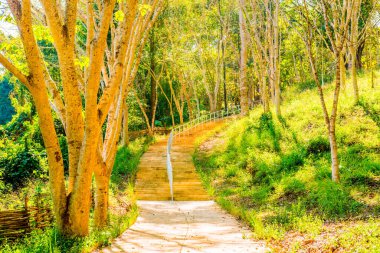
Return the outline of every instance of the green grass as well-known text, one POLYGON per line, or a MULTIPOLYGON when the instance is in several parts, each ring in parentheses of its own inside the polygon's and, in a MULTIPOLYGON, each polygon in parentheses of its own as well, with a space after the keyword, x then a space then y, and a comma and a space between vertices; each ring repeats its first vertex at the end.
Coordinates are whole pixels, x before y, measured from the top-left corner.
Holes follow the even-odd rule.
MULTIPOLYGON (((251 226, 255 237, 277 243, 285 239, 290 231, 301 233, 308 237, 314 238, 330 224, 353 220, 362 220, 363 224, 379 224, 380 220, 380 135, 378 118, 379 112, 380 88, 371 89, 367 77, 363 76, 359 80, 362 98, 359 104, 355 104, 348 80, 347 90, 342 92, 339 105, 339 114, 337 120, 337 137, 339 149, 341 183, 337 184, 331 181, 330 150, 318 94, 315 88, 306 89, 293 87, 284 92, 283 117, 279 120, 270 114, 262 114, 262 108, 253 109, 249 116, 229 124, 224 130, 219 130, 223 145, 207 153, 197 150, 194 159, 205 186, 221 206, 234 215, 246 221, 251 226), (372 223, 367 219, 374 216, 372 223)), ((347 243, 349 233, 354 233, 354 229, 336 237, 335 243, 347 251, 359 243, 354 239, 347 243)), ((380 240, 380 226, 373 225, 373 233, 364 234, 362 240, 380 240)), ((333 85, 325 86, 328 108, 331 108, 333 85)))
MULTIPOLYGON (((3 243, 0 247, 0 252, 9 253, 47 253, 45 252, 64 253, 68 252, 73 253, 91 252, 97 248, 103 247, 109 245, 111 241, 122 233, 135 222, 138 215, 138 210, 134 195, 134 180, 139 162, 142 155, 147 149, 154 139, 146 137, 134 140, 128 147, 120 147, 117 153, 113 172, 111 177, 110 194, 109 226, 100 231, 94 229, 92 224, 90 228, 90 236, 83 238, 75 238, 71 239, 60 235, 54 227, 43 230, 36 230, 26 237, 14 242, 3 243)), ((91 217, 91 224, 93 220, 91 217)))

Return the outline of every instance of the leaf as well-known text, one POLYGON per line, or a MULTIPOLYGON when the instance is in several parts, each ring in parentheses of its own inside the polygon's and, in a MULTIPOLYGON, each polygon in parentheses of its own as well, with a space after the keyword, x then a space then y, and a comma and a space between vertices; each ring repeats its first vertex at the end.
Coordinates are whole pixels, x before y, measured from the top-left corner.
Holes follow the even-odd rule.
POLYGON ((152 11, 152 6, 148 4, 140 4, 139 7, 138 6, 140 12, 142 16, 145 16, 148 12, 152 11))
POLYGON ((75 65, 80 67, 81 68, 85 68, 89 66, 89 58, 85 56, 81 56, 79 59, 75 59, 75 65))
POLYGON ((115 12, 114 17, 115 21, 120 22, 122 22, 124 19, 125 15, 123 11, 119 10, 115 12))

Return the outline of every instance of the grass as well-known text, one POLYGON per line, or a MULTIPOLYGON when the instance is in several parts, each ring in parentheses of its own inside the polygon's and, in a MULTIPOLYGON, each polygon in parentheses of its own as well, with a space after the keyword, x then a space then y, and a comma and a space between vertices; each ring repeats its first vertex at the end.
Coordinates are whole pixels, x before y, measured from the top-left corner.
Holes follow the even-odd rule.
MULTIPOLYGON (((262 114, 262 108, 253 109, 249 116, 229 124, 216 135, 220 145, 208 152, 204 152, 205 148, 199 148, 194 157, 197 168, 206 187, 220 205, 234 215, 242 219, 251 226, 255 238, 268 240, 275 247, 289 240, 288 249, 300 247, 305 248, 304 243, 289 239, 295 232, 305 239, 320 240, 327 247, 334 247, 353 252, 357 247, 360 252, 371 247, 380 246, 373 240, 380 240, 380 134, 378 121, 380 92, 379 88, 372 89, 365 75, 359 79, 360 90, 362 97, 360 103, 354 104, 353 91, 349 89, 350 79, 346 89, 342 91, 339 106, 339 115, 337 119, 337 137, 339 149, 341 183, 337 184, 331 181, 329 144, 317 91, 312 87, 308 89, 293 87, 284 92, 283 117, 278 119, 270 114, 262 114), (353 220, 341 234, 335 231, 333 235, 334 240, 318 239, 323 231, 328 231, 330 227, 353 220), (360 235, 360 240, 349 236, 356 233, 357 226, 373 228, 360 235)), ((333 85, 325 85, 328 108, 331 108, 333 85)))
POLYGON ((91 224, 90 235, 84 238, 75 238, 71 239, 63 236, 58 233, 57 229, 53 227, 45 230, 35 230, 30 235, 18 240, 19 241, 4 243, 0 246, 0 252, 9 253, 43 253, 47 252, 56 253, 62 252, 78 253, 91 252, 96 249, 110 245, 111 241, 122 233, 135 222, 138 215, 138 210, 134 195, 134 179, 141 156, 146 151, 148 147, 155 139, 145 137, 134 140, 128 147, 120 147, 117 153, 114 169, 111 178, 109 202, 110 200, 109 221, 109 226, 100 231, 94 229, 91 224))

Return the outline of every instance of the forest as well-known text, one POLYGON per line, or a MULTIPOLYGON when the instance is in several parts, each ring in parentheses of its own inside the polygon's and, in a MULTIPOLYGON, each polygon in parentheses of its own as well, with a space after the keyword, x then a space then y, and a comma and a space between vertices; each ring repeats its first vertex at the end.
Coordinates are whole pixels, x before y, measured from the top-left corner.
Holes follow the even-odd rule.
POLYGON ((380 252, 380 2, 376 0, 65 0, 0 0, 0 252, 89 252, 112 245, 113 240, 135 223, 141 212, 136 191, 145 153, 159 143, 166 143, 172 130, 191 128, 209 115, 221 115, 223 124, 194 134, 195 151, 191 154, 197 177, 210 198, 240 222, 249 227, 251 240, 263 242, 270 252, 380 252), (238 108, 239 115, 231 115, 233 108, 238 108))

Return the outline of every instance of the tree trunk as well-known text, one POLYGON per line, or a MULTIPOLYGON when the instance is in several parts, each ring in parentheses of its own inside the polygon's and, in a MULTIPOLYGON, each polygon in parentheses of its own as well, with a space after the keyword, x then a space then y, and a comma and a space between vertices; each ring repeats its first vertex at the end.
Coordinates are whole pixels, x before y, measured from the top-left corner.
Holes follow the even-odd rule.
POLYGON ((47 96, 42 87, 37 89, 36 93, 33 97, 38 114, 39 122, 48 158, 49 170, 49 183, 53 201, 53 210, 55 221, 59 230, 67 235, 69 232, 67 216, 67 203, 65 186, 64 181, 63 161, 61 152, 54 125, 53 117, 49 106, 47 106, 49 102, 47 96))
POLYGON ((155 57, 156 51, 155 36, 154 29, 152 29, 150 37, 150 59, 151 77, 151 81, 150 79, 151 85, 150 108, 150 114, 151 126, 152 130, 154 129, 155 125, 155 118, 157 103, 157 81, 154 76, 156 72, 156 66, 155 57))
POLYGON ((74 188, 69 200, 69 227, 71 234, 81 237, 89 235, 89 221, 91 202, 91 187, 93 170, 97 163, 94 158, 97 156, 98 138, 100 131, 99 126, 95 120, 93 124, 89 124, 88 127, 81 154, 81 159, 79 163, 78 172, 74 188))
POLYGON ((269 113, 270 110, 269 105, 269 99, 268 88, 266 84, 266 79, 265 75, 262 74, 262 91, 261 89, 262 96, 262 100, 264 111, 264 113, 269 113))
POLYGON ((128 123, 129 115, 128 104, 125 102, 123 113, 123 135, 122 144, 125 148, 126 147, 129 145, 129 128, 128 123))
POLYGON ((336 139, 335 130, 330 130, 329 133, 329 137, 331 154, 331 158, 332 166, 331 164, 332 174, 332 180, 335 182, 339 182, 340 180, 339 164, 338 155, 338 151, 336 139))
POLYGON ((345 90, 346 88, 346 71, 345 64, 344 53, 342 52, 339 57, 340 76, 340 80, 342 89, 345 90))
POLYGON ((218 0, 218 7, 220 22, 220 40, 222 44, 221 43, 222 59, 221 58, 222 62, 223 82, 223 89, 224 109, 227 110, 228 106, 227 100, 227 96, 226 77, 226 72, 225 53, 225 46, 224 31, 223 16, 221 6, 221 0, 218 0))
POLYGON ((241 41, 240 64, 240 97, 241 111, 242 115, 247 115, 249 111, 248 100, 248 96, 247 73, 248 51, 247 46, 248 42, 246 22, 245 15, 244 17, 245 0, 240 0, 239 14, 240 36, 241 41))
POLYGON ((110 179, 111 178, 106 175, 96 175, 95 178, 96 185, 95 202, 94 220, 96 228, 103 228, 108 225, 108 221, 109 191, 109 187, 110 179))
POLYGON ((355 48, 352 48, 350 49, 351 53, 351 73, 352 83, 354 91, 355 103, 358 103, 359 101, 359 92, 357 80, 357 76, 356 61, 356 52, 355 48))
MULTIPOLYGON (((336 66, 336 82, 334 94, 334 98, 332 108, 333 106, 332 111, 330 119, 329 132, 330 146, 331 150, 332 172, 332 180, 335 182, 339 182, 340 180, 339 168, 338 151, 335 132, 336 125, 336 121, 338 105, 339 95, 341 83, 340 76, 341 66, 339 66, 340 64, 336 66)), ((339 60, 339 56, 335 58, 339 60)))
POLYGON ((281 99, 280 78, 280 54, 279 50, 280 45, 279 40, 279 1, 281 0, 275 0, 275 8, 273 22, 274 44, 273 48, 273 52, 274 56, 273 57, 274 64, 273 75, 274 79, 275 99, 275 104, 277 118, 281 116, 281 109, 280 107, 281 103, 281 99))

